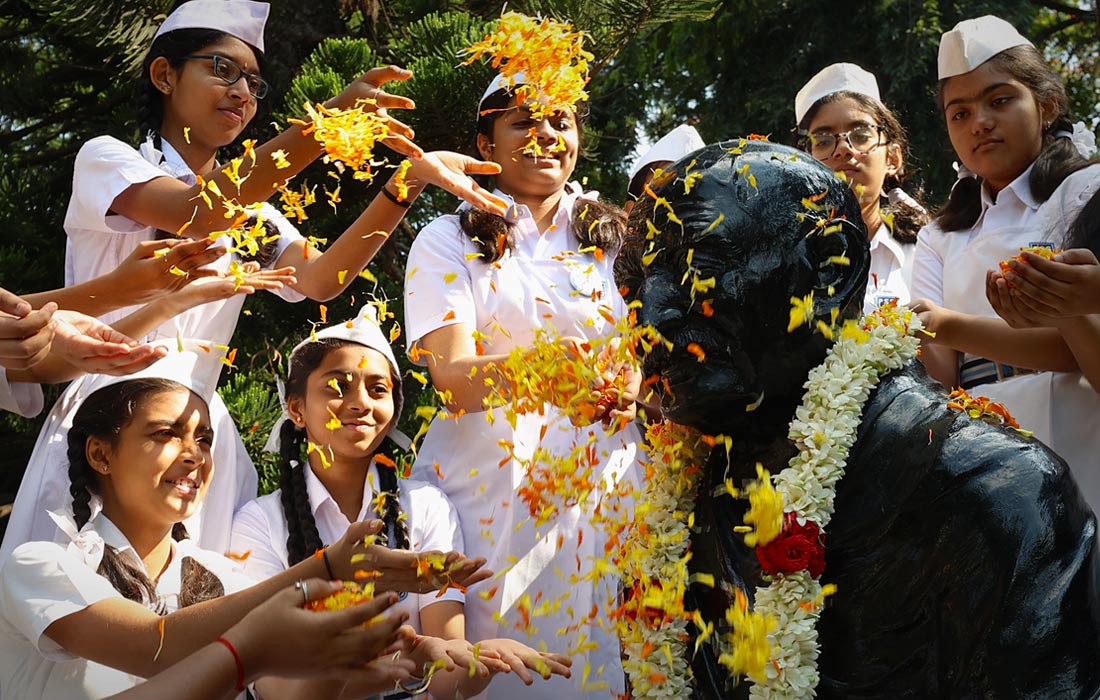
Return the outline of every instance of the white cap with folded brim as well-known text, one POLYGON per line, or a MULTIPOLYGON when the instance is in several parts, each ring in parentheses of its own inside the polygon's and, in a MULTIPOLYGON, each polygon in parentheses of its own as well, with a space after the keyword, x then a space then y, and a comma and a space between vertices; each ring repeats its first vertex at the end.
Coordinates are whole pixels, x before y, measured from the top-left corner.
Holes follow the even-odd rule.
MULTIPOLYGON (((288 366, 292 365, 296 354, 311 343, 326 339, 338 339, 358 344, 379 352, 386 358, 396 379, 392 394, 394 399, 394 414, 389 435, 402 449, 408 449, 411 442, 406 436, 395 429, 403 408, 403 389, 399 367, 389 341, 379 326, 376 307, 368 304, 360 309, 359 314, 353 319, 326 327, 296 345, 291 352, 288 366)), ((273 427, 265 447, 265 451, 279 453, 280 437, 282 426, 289 419, 283 385, 280 381, 279 386, 280 400, 284 411, 273 427)))
POLYGON ((706 145, 696 130, 689 125, 682 124, 665 135, 658 141, 632 165, 629 175, 629 180, 633 180, 636 175, 646 166, 658 162, 674 162, 694 151, 702 148, 706 145))
POLYGON ((154 35, 154 39, 168 32, 180 29, 209 29, 225 32, 264 52, 264 29, 270 8, 269 3, 250 0, 190 0, 177 8, 167 17, 154 35))
POLYGON ((1025 38, 1007 21, 992 15, 962 21, 941 37, 938 56, 938 78, 942 80, 967 73, 977 68, 998 53, 1019 46, 1033 46, 1032 42, 1025 38))
MULTIPOLYGON (((172 380, 190 389, 209 405, 213 397, 226 353, 213 345, 198 341, 161 340, 150 344, 167 348, 168 354, 145 369, 126 376, 86 375, 74 380, 57 401, 47 418, 25 470, 0 552, 0 563, 21 543, 37 539, 54 539, 56 526, 46 514, 60 510, 71 514, 71 504, 68 451, 68 438, 74 416, 87 398, 95 392, 130 380, 155 377, 172 380)), ((233 435, 216 434, 216 441, 233 440, 233 435)), ((209 501, 209 495, 203 506, 205 511, 209 501)), ((231 519, 231 511, 224 514, 227 519, 231 519)), ((231 489, 231 484, 217 487, 231 489)))
POLYGON ((192 340, 161 340, 150 344, 168 348, 168 355, 142 370, 125 376, 90 375, 84 380, 83 395, 88 396, 100 389, 126 381, 142 378, 160 378, 172 380, 188 388, 209 404, 216 390, 222 368, 225 364, 226 351, 205 342, 192 340))
POLYGON ((484 91, 478 103, 477 113, 474 120, 481 119, 481 115, 482 107, 487 98, 499 91, 504 90, 515 93, 516 88, 527 83, 526 75, 521 71, 510 78, 506 77, 502 74, 497 74, 484 91))
POLYGON ((842 91, 855 93, 867 96, 881 103, 880 91, 875 76, 858 65, 850 63, 835 63, 821 70, 806 83, 797 93, 794 103, 796 123, 800 123, 816 102, 827 96, 842 91))

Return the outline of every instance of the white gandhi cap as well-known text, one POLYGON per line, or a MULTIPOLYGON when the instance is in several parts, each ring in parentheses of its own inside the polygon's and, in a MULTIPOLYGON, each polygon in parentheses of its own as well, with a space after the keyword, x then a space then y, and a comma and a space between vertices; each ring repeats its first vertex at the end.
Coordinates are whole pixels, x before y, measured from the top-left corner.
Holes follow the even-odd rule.
POLYGON ((527 83, 527 79, 525 73, 521 71, 511 77, 507 77, 503 74, 497 74, 484 91, 479 101, 477 113, 474 118, 478 121, 481 117, 482 106, 487 98, 497 92, 503 90, 514 92, 517 87, 527 83))
POLYGON ((879 88, 875 76, 859 66, 851 63, 834 63, 821 70, 806 83, 797 93, 794 104, 796 123, 800 123, 816 102, 825 97, 834 93, 844 91, 864 95, 881 103, 879 88))
POLYGON ((154 36, 154 40, 163 34, 179 29, 210 29, 225 32, 264 52, 264 29, 270 8, 269 3, 250 0, 191 0, 177 7, 163 22, 154 36))
POLYGON ((1031 42, 1020 34, 1013 26, 1004 20, 991 14, 977 18, 961 21, 951 30, 943 34, 939 47, 938 60, 938 76, 940 80, 967 73, 977 68, 992 57, 1005 50, 1019 46, 1034 46, 1031 42))
POLYGON ((629 176, 629 180, 633 180, 638 173, 646 166, 654 163, 666 161, 674 162, 694 151, 702 148, 706 145, 696 130, 688 124, 678 126, 660 139, 632 165, 629 176))

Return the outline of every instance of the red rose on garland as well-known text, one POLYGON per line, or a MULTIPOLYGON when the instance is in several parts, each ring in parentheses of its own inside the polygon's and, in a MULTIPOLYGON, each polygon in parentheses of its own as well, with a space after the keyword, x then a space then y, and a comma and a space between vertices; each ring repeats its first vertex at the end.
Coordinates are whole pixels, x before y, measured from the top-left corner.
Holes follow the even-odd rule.
POLYGON ((756 554, 764 572, 772 575, 793 573, 806 569, 814 579, 820 577, 824 569, 824 537, 816 523, 808 521, 804 524, 800 524, 793 513, 786 513, 782 532, 773 540, 756 548, 756 554))

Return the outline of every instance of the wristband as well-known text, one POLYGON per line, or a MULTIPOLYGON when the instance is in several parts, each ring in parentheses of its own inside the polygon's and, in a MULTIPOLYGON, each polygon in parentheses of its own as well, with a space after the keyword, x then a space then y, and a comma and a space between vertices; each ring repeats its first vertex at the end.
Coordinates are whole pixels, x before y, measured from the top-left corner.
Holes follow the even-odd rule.
POLYGON ((235 690, 239 693, 245 691, 245 672, 242 660, 239 654, 231 642, 223 637, 219 637, 216 641, 224 645, 232 654, 236 665, 237 673, 237 684, 235 690))
POLYGON ((381 192, 387 199, 397 206, 407 209, 411 207, 411 201, 408 200, 404 201, 399 200, 396 195, 392 193, 383 185, 381 192))

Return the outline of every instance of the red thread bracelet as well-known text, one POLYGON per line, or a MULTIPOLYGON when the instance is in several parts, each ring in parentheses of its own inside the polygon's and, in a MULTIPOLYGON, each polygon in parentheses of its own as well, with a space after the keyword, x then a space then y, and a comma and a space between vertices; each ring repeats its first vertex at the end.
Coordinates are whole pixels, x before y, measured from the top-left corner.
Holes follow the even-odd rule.
POLYGON ((245 672, 242 660, 239 654, 231 642, 223 637, 219 637, 216 641, 224 645, 232 654, 236 665, 237 673, 237 683, 236 690, 238 693, 245 691, 245 672))

